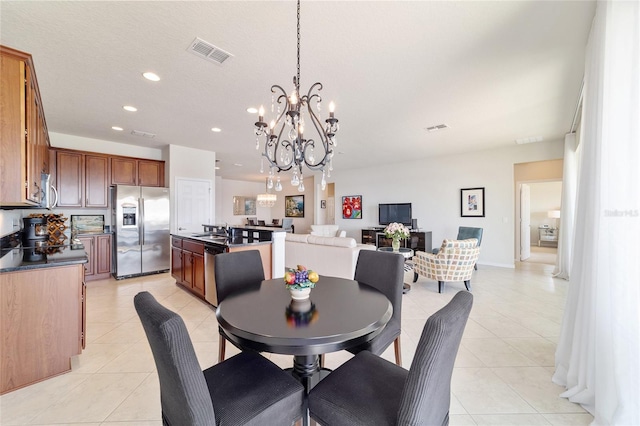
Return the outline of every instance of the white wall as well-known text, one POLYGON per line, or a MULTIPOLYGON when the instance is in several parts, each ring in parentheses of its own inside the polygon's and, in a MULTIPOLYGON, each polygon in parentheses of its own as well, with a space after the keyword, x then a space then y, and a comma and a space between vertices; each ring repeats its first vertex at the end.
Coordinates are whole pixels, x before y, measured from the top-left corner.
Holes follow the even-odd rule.
POLYGON ((216 189, 214 185, 216 181, 215 170, 215 162, 216 156, 215 152, 208 151, 175 145, 167 145, 162 152, 162 159, 166 162, 167 174, 167 178, 164 183, 170 188, 170 197, 171 213, 170 226, 171 232, 175 232, 176 228, 175 215, 176 210, 175 205, 175 196, 176 178, 186 178, 210 180, 213 188, 214 193, 211 198, 211 212, 215 212, 215 195, 216 189))
POLYGON ((562 182, 558 181, 556 182, 549 182, 529 183, 530 189, 530 213, 531 235, 530 241, 532 246, 538 244, 539 236, 538 227, 545 224, 552 228, 559 224, 559 219, 548 218, 548 210, 560 210, 562 182))
POLYGON ((477 152, 412 161, 408 153, 405 163, 361 169, 341 169, 337 167, 332 176, 335 186, 336 204, 335 208, 336 222, 348 235, 360 241, 362 227, 378 226, 378 203, 412 202, 413 216, 418 220, 418 226, 425 231, 432 231, 433 245, 438 247, 444 238, 455 238, 459 226, 483 227, 484 231, 479 263, 514 268, 514 163, 563 158, 563 141, 552 141, 477 152), (460 218, 460 188, 485 187, 485 218, 460 218), (363 219, 342 219, 338 200, 347 195, 363 195, 363 219))
POLYGON ((233 196, 251 197, 255 198, 260 193, 266 192, 265 183, 248 182, 235 180, 221 179, 216 181, 216 192, 219 196, 221 201, 220 216, 216 216, 216 224, 241 225, 246 224, 246 217, 256 217, 260 220, 264 220, 268 223, 272 221, 271 208, 262 207, 256 206, 256 215, 233 215, 233 196))

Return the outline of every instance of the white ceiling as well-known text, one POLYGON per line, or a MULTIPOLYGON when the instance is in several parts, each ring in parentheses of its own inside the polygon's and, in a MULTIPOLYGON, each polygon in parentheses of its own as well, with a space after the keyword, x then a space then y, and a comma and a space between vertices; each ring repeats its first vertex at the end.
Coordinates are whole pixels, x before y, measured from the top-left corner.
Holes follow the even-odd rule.
MULTIPOLYGON (((324 116, 330 99, 335 101, 340 125, 338 153, 334 160, 336 169, 389 164, 417 158, 513 145, 515 139, 541 135, 546 140, 559 140, 570 129, 582 81, 585 47, 595 10, 595 1, 376 1, 302 1, 301 92, 317 81, 323 82, 324 116), (451 129, 428 134, 424 128, 444 123, 451 129)), ((0 6, 0 43, 33 54, 49 131, 142 146, 182 145, 216 152, 220 168, 218 174, 229 179, 262 180, 252 127, 257 117, 246 112, 247 106, 271 105, 270 85, 279 84, 289 91, 296 71, 296 6, 294 1, 70 1, 1 1, 0 6), (212 64, 186 51, 197 36, 235 55, 223 65, 212 64), (140 73, 153 70, 163 79, 155 84, 144 79, 140 73), (157 134, 153 140, 131 135, 133 129, 157 134), (136 105, 138 112, 132 114, 121 109, 124 104, 136 105), (124 127, 124 132, 112 131, 111 126, 124 127), (212 133, 211 127, 221 127, 222 133, 212 133)))

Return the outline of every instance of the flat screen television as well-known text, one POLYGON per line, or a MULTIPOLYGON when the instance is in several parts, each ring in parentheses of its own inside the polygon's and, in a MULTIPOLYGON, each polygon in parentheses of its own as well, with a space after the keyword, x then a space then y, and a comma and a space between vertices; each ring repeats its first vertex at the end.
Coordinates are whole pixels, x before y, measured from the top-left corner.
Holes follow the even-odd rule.
POLYGON ((411 203, 396 203, 392 204, 379 204, 379 225, 387 225, 394 222, 398 222, 410 227, 412 223, 412 207, 411 203))

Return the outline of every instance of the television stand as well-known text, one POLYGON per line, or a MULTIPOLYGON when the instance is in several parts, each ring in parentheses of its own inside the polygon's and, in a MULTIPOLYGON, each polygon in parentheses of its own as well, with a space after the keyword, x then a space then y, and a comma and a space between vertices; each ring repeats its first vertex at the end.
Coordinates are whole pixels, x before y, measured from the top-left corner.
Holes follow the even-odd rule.
MULTIPOLYGON (((401 241, 401 246, 404 247, 409 248, 415 251, 431 252, 432 248, 432 231, 423 231, 411 230, 409 238, 401 241)), ((370 244, 378 247, 390 247, 393 239, 386 238, 383 232, 385 228, 383 227, 371 227, 361 229, 361 240, 363 244, 370 244)))

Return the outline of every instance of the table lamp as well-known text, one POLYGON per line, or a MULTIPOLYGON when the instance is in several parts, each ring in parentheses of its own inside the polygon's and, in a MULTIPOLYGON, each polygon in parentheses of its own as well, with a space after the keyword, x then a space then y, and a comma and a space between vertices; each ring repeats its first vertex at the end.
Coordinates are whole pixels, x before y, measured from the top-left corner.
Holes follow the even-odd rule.
POLYGON ((547 214, 549 218, 553 218, 554 220, 554 224, 555 224, 554 228, 558 228, 557 220, 560 219, 561 215, 561 211, 559 210, 549 210, 547 214))

